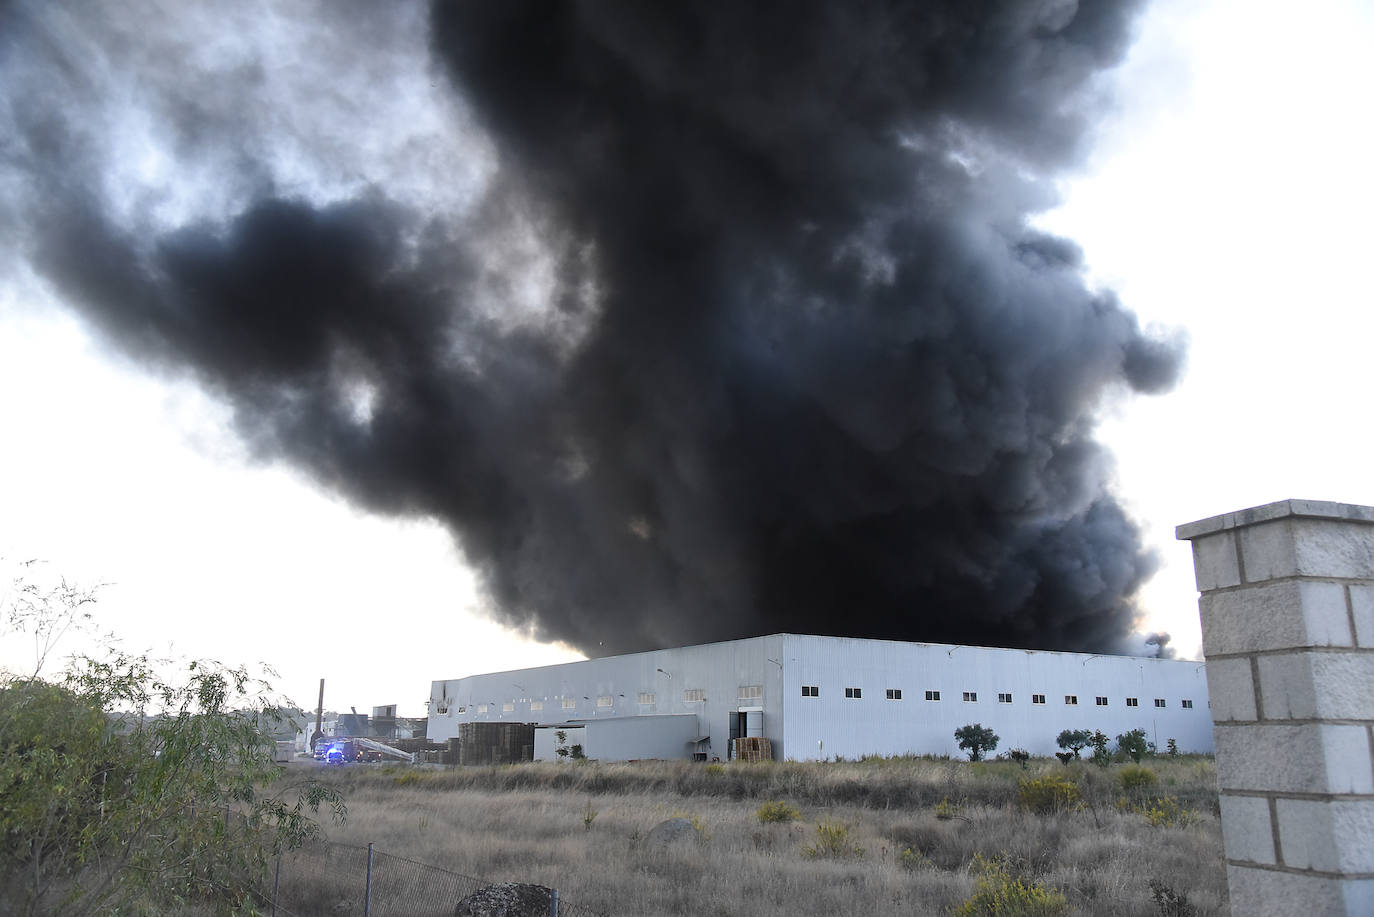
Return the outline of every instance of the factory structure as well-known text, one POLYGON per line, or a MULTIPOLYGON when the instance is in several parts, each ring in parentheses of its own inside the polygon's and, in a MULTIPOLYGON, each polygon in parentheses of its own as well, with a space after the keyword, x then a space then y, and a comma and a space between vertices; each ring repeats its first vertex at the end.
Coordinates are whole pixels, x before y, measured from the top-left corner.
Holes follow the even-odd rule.
POLYGON ((961 755, 953 731, 974 722, 993 729, 1000 736, 999 753, 1018 747, 1038 756, 1057 752, 1056 737, 1064 729, 1099 730, 1111 737, 1140 728, 1162 753, 1172 738, 1182 752, 1212 752, 1213 742, 1204 664, 1193 661, 787 634, 772 635, 431 682, 428 740, 481 746, 498 754, 464 754, 464 761, 562 760, 583 755, 596 760, 762 758, 808 760, 906 754, 961 755))

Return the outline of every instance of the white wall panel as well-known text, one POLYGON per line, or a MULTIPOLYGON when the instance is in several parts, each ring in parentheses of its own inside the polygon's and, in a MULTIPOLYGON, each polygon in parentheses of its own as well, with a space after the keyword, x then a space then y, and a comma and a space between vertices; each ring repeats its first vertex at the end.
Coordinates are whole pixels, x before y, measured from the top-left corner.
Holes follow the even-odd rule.
POLYGON ((1040 756, 1057 751, 1055 736, 1065 728, 1099 729, 1111 737, 1141 727, 1163 752, 1170 737, 1176 739, 1181 750, 1210 752, 1212 741, 1203 664, 1183 661, 838 638, 786 635, 784 645, 789 712, 785 728, 788 757, 806 759, 918 753, 961 755, 952 732, 965 724, 980 723, 998 732, 1000 753, 1018 746, 1040 756), (818 687, 819 697, 803 697, 802 685, 818 687), (940 691, 939 702, 925 701, 927 690, 940 691), (846 697, 846 688, 860 688, 861 698, 846 697), (887 690, 901 690, 901 700, 888 700, 887 690), (1032 704, 1033 694, 1044 694, 1046 704, 1032 704), (1139 707, 1126 707, 1127 696, 1138 698, 1139 707), (999 694, 1011 694, 1011 704, 998 703, 999 694), (1077 706, 1066 705, 1065 695, 1077 696, 1077 706), (1096 706, 1097 696, 1107 697, 1107 707, 1096 706), (1156 696, 1165 700, 1163 709, 1153 706, 1156 696), (976 695, 976 701, 964 701, 965 691, 976 695), (1193 709, 1182 708, 1184 698, 1193 701, 1193 709))
MULTIPOLYGON (((961 754, 952 734, 956 728, 977 721, 1000 735, 1000 753, 1018 746, 1040 756, 1056 751, 1055 736, 1065 728, 1100 729, 1111 737, 1141 727, 1163 752, 1170 737, 1185 751, 1211 752, 1212 736, 1203 664, 1197 662, 782 634, 433 682, 428 735, 438 742, 456 734, 459 722, 503 720, 549 724, 668 714, 696 717, 696 735, 711 737, 700 748, 710 756, 725 758, 733 719, 741 710, 762 708, 762 726, 747 721, 745 730, 770 738, 776 756, 803 759, 903 754, 961 754), (925 701, 926 690, 939 690, 940 702, 925 701), (802 686, 816 686, 819 696, 802 696, 802 686), (762 697, 742 691, 747 686, 762 686, 762 697), (1044 694, 1046 704, 1031 704, 1032 694, 1044 694), (1078 696, 1077 706, 1065 705, 1065 694, 1078 696), (888 690, 901 690, 901 700, 887 698, 888 690), (1138 698, 1139 707, 1126 707, 1126 697, 1138 698), (997 702, 1001 693, 1011 694, 1011 704, 997 702), (845 688, 858 689, 860 697, 846 697, 845 688), (641 695, 653 695, 653 704, 640 704, 641 695), (976 693, 977 701, 963 701, 964 692, 976 693), (1108 698, 1107 706, 1096 706, 1097 695, 1108 698), (447 713, 436 712, 447 698, 447 713)), ((627 748, 624 757, 660 757, 658 753, 627 748)))

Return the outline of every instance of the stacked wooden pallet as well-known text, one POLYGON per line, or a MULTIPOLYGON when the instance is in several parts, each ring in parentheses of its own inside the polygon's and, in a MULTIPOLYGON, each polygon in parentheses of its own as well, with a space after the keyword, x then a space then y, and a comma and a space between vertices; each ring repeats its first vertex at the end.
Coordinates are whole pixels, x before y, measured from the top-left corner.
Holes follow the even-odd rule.
POLYGON ((773 758, 770 739, 760 737, 743 737, 735 740, 736 759, 742 761, 767 761, 773 758))

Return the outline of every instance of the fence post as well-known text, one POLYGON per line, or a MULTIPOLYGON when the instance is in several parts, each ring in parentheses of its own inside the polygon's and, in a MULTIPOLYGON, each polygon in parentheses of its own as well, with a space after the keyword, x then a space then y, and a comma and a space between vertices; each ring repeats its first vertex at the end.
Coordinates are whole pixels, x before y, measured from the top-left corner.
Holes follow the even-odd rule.
POLYGON ((559 911, 559 895, 557 889, 551 889, 550 906, 550 917, 558 917, 559 911))
POLYGON ((374 843, 369 842, 368 847, 367 869, 366 878, 364 910, 364 917, 370 917, 370 897, 372 873, 374 849, 374 843))
POLYGON ((271 917, 276 917, 279 892, 279 885, 281 865, 281 853, 279 853, 277 859, 275 871, 274 883, 272 901, 272 912, 271 917))

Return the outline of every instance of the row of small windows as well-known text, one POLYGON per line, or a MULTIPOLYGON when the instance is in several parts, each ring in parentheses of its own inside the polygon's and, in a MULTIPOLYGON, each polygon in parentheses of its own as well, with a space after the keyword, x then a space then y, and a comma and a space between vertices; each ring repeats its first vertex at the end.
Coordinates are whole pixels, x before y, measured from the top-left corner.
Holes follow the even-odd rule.
MULTIPOLYGON (((818 685, 801 685, 801 697, 820 697, 818 685)), ((849 699, 862 699, 862 687, 845 687, 844 696, 849 699)), ((886 691, 886 700, 902 700, 902 689, 889 687, 886 691)), ((937 690, 925 690, 924 695, 926 701, 937 702, 941 700, 941 692, 937 690)), ((962 693, 962 700, 967 703, 978 703, 978 692, 966 691, 962 693)), ((998 704, 1013 704, 1012 693, 998 692, 998 704)), ((1033 705, 1043 705, 1047 704, 1046 695, 1034 693, 1030 696, 1033 705)), ((1078 695, 1064 695, 1064 705, 1078 706, 1078 695)), ((1109 706, 1109 698, 1105 696, 1095 696, 1095 705, 1100 706, 1109 706)), ((1126 697, 1125 702, 1127 707, 1139 707, 1139 699, 1134 697, 1126 697)), ((1167 707, 1167 701, 1163 698, 1154 698, 1154 706, 1160 708, 1167 707)), ((1181 703, 1182 708, 1191 709, 1195 706, 1191 699, 1183 699, 1181 703)))
MULTIPOLYGON (((741 701, 757 701, 763 699, 762 685, 741 685, 738 696, 741 701)), ((704 689, 686 689, 683 693, 684 703, 700 703, 706 700, 704 689)), ((643 707, 657 704, 657 693, 639 692, 636 702, 643 707)), ((801 685, 801 697, 820 697, 819 685, 801 685)), ((844 696, 849 699, 862 699, 862 687, 845 687, 844 696)), ((903 700, 902 688, 887 688, 884 696, 889 700, 903 700)), ((596 707, 612 707, 615 699, 610 695, 603 695, 596 698, 596 707)), ((577 707, 577 699, 572 697, 561 698, 561 709, 574 711, 577 707)), ((942 699, 940 690, 926 690, 923 695, 926 701, 937 702, 942 699)), ((997 698, 998 704, 1013 704, 1013 693, 999 692, 997 698)), ((966 703, 978 703, 978 692, 964 691, 961 699, 966 703)), ((1030 700, 1033 705, 1046 705, 1046 695, 1033 693, 1030 700)), ((1064 695, 1064 705, 1078 706, 1078 695, 1064 695)), ((1095 696, 1095 706, 1110 706, 1109 697, 1095 696)), ((530 711, 543 711, 543 701, 529 701, 530 711)), ((502 713, 514 712, 515 702, 506 702, 501 705, 502 713)), ((478 714, 487 714, 490 704, 478 704, 473 710, 478 714)), ((1139 698, 1127 697, 1124 704, 1128 707, 1139 707, 1139 698)), ((1167 708, 1166 698, 1153 698, 1155 708, 1167 708)), ((1193 710, 1194 702, 1190 699, 1181 699, 1181 707, 1193 710)), ((467 706, 460 706, 456 709, 459 714, 467 712, 467 706)), ((440 712, 447 712, 447 708, 441 708, 440 712)))

